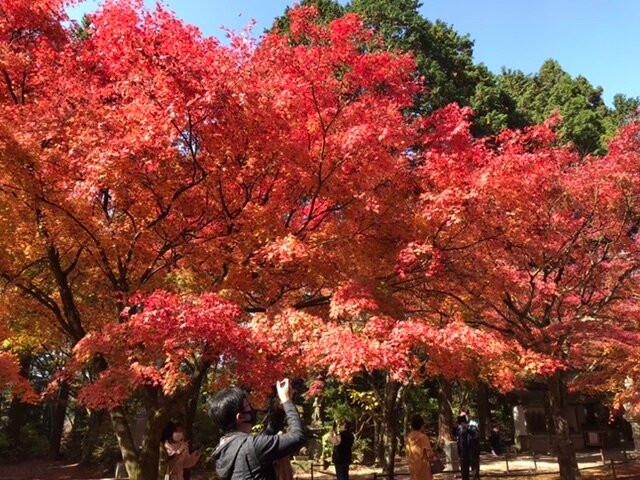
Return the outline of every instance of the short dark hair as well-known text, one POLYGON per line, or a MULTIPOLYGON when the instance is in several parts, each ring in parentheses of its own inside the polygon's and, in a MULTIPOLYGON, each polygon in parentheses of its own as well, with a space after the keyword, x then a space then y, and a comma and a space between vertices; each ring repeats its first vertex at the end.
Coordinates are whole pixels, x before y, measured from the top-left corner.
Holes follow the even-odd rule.
POLYGON ((468 424, 469 422, 468 418, 464 415, 459 415, 457 419, 457 422, 459 425, 465 423, 463 424, 468 424))
POLYGON ((208 412, 210 416, 223 432, 230 432, 236 430, 236 415, 244 409, 243 404, 247 395, 245 391, 237 387, 232 387, 221 390, 208 401, 208 412))
POLYGON ((419 415, 414 415, 411 419, 411 428, 414 430, 419 430, 424 426, 424 422, 423 418, 419 415))

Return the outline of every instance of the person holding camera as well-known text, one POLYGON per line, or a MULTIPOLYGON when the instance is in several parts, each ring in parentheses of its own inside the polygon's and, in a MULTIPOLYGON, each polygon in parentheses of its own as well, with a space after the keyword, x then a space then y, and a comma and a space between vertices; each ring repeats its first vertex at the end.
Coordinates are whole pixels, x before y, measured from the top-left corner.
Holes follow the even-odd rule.
POLYGON ((328 439, 329 443, 333 445, 333 451, 332 458, 335 468, 337 480, 349 480, 349 467, 352 462, 352 451, 355 439, 354 435, 351 432, 351 423, 347 421, 342 422, 340 432, 337 431, 337 425, 335 421, 328 439))
POLYGON ((295 454, 306 442, 306 437, 296 408, 292 401, 293 390, 288 379, 276 383, 277 393, 285 414, 288 426, 288 431, 279 435, 267 433, 252 435, 251 431, 257 420, 257 412, 251 405, 245 391, 236 387, 224 389, 214 396, 209 403, 209 413, 224 434, 213 454, 216 464, 217 475, 222 480, 275 480, 274 461, 295 454))

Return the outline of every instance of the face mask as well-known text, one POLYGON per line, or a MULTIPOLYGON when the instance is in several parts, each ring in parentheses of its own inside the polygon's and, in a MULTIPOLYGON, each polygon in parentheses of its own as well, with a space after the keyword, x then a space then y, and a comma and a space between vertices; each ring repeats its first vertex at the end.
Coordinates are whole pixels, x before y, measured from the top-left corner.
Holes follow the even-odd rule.
POLYGON ((241 413, 246 416, 248 414, 250 418, 247 420, 242 420, 242 423, 247 423, 251 425, 255 425, 257 421, 257 412, 255 409, 251 408, 250 410, 246 410, 239 413, 241 413))
POLYGON ((172 437, 174 442, 177 442, 182 441, 184 436, 183 433, 177 432, 175 433, 173 433, 172 437))

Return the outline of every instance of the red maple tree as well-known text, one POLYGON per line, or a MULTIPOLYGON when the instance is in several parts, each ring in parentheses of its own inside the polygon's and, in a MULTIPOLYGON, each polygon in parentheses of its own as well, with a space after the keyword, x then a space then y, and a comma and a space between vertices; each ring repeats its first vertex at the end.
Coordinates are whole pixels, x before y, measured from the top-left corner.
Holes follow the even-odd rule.
MULTIPOLYGON (((146 10, 140 1, 107 1, 82 31, 65 26, 64 1, 4 1, 0 30, 3 87, 0 91, 0 229, 11 234, 0 238, 0 277, 8 284, 3 303, 15 316, 29 308, 39 313, 43 336, 55 333, 58 346, 76 352, 74 361, 52 387, 68 394, 79 368, 92 380, 79 390, 79 398, 91 407, 108 409, 131 478, 156 478, 159 432, 168 415, 197 401, 203 383, 233 379, 253 387, 266 371, 328 375, 347 381, 355 375, 383 376, 382 401, 387 414, 388 470, 393 472, 395 399, 405 384, 429 376, 486 380, 506 390, 533 376, 546 378, 552 395, 563 476, 574 478, 575 462, 562 409, 569 383, 589 389, 606 376, 606 389, 620 392, 620 402, 633 402, 639 379, 637 369, 621 369, 616 350, 636 355, 637 191, 637 125, 630 125, 613 143, 607 156, 581 158, 570 149, 556 146, 551 123, 522 132, 506 132, 494 139, 476 139, 470 134, 471 110, 452 105, 423 118, 406 113, 419 89, 412 57, 387 50, 354 14, 324 25, 311 8, 292 9, 290 35, 272 31, 258 44, 239 34, 226 47, 161 8, 146 10), (132 399, 140 401, 149 415, 142 451, 137 451, 123 406, 132 399)), ((18 385, 13 357, 2 352, 2 382, 18 385)))

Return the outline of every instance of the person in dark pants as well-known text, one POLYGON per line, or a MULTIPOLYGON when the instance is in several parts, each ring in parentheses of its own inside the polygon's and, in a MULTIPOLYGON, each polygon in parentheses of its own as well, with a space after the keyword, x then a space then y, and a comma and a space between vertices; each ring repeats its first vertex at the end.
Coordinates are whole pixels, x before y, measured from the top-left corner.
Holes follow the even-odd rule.
POLYGON ((332 459, 335 466, 337 480, 349 480, 349 467, 352 462, 352 451, 355 438, 351 430, 351 423, 345 420, 342 424, 341 432, 337 433, 335 423, 329 437, 329 442, 334 445, 332 459))
POLYGON ((494 425, 490 434, 489 441, 492 453, 494 456, 498 456, 502 454, 502 450, 500 434, 498 427, 494 425))
POLYGON ((293 391, 288 379, 277 383, 277 393, 282 405, 289 429, 286 433, 275 435, 265 434, 251 435, 252 426, 256 424, 256 411, 251 405, 245 392, 239 388, 227 388, 215 395, 209 404, 209 412, 212 417, 224 434, 213 454, 216 464, 216 471, 220 480, 275 480, 274 461, 294 454, 305 444, 306 438, 297 410, 292 401, 293 391))
POLYGON ((462 478, 464 480, 479 480, 480 476, 479 472, 480 468, 480 436, 477 427, 469 424, 469 419, 465 416, 458 416, 458 426, 457 444, 460 461, 462 478))

